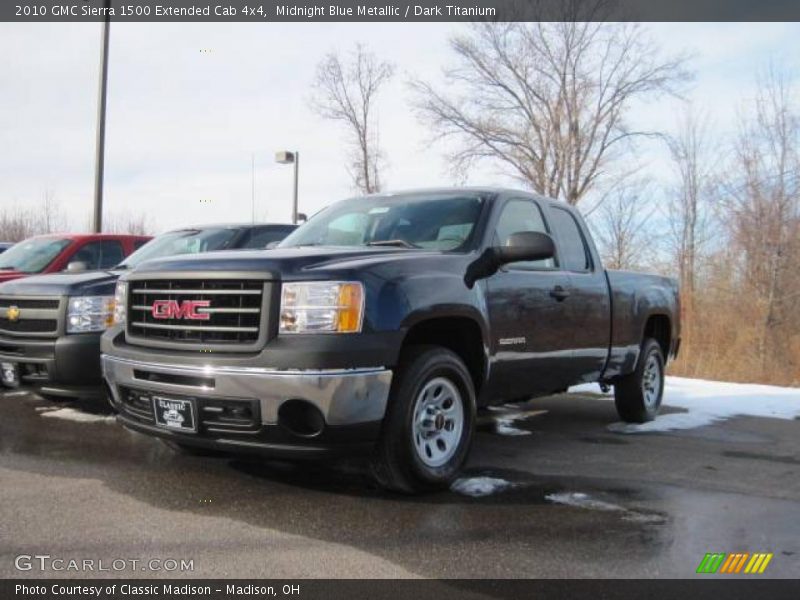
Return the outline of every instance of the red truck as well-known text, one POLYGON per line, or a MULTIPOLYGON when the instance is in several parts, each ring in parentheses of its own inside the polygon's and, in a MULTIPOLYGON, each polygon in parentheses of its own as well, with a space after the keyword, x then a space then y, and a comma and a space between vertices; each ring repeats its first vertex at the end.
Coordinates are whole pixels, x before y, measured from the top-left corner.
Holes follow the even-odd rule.
POLYGON ((0 283, 36 274, 54 273, 66 270, 74 271, 104 269, 110 268, 120 263, 127 256, 151 239, 149 236, 114 234, 48 234, 29 238, 14 245, 0 255, 0 283))

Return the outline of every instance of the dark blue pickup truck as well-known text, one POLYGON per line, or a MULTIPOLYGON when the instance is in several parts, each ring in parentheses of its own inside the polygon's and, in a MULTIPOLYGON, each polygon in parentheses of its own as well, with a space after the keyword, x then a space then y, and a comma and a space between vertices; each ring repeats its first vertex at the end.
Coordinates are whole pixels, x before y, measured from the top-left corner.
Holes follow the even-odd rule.
POLYGON ((556 392, 586 381, 615 387, 617 408, 623 420, 640 422, 655 418, 662 399, 665 362, 677 353, 680 341, 678 287, 666 277, 605 270, 583 220, 575 208, 527 192, 496 189, 443 189, 379 195, 342 201, 324 209, 268 253, 242 252, 173 257, 147 262, 117 283, 117 324, 102 337, 103 369, 121 422, 131 429, 166 439, 179 448, 248 451, 292 457, 315 457, 343 451, 370 455, 377 480, 387 488, 409 492, 447 485, 463 466, 474 434, 476 408, 556 392))

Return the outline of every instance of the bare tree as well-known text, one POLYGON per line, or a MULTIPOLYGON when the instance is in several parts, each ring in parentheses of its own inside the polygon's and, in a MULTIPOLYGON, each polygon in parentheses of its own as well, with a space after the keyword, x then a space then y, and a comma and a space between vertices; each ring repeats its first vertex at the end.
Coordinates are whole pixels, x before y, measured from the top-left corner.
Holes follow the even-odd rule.
POLYGON ((49 233, 59 231, 65 228, 66 224, 64 214, 61 208, 60 204, 57 200, 53 191, 48 189, 45 192, 38 211, 39 225, 38 230, 49 233))
POLYGON ((377 96, 380 90, 393 76, 394 68, 391 63, 380 60, 358 43, 345 64, 337 53, 329 53, 318 65, 313 87, 312 108, 324 118, 339 122, 345 126, 351 147, 350 163, 348 168, 356 188, 363 193, 372 193, 380 191, 383 160, 379 145, 377 118, 375 114, 377 96))
POLYGON ((800 165, 800 116, 792 104, 789 84, 781 73, 772 67, 760 80, 752 118, 742 120, 736 145, 730 183, 724 188, 723 200, 732 241, 740 251, 743 281, 758 304, 759 323, 757 341, 757 352, 763 374, 769 362, 781 363, 789 371, 796 371, 799 365, 797 357, 784 346, 787 339, 800 335, 800 322, 795 305, 800 298, 800 165))
POLYGON ((677 269, 682 292, 683 305, 687 316, 691 317, 696 289, 697 264, 701 250, 708 240, 708 228, 709 220, 708 201, 713 193, 717 176, 715 172, 719 149, 713 162, 706 119, 693 114, 689 107, 680 120, 678 134, 667 139, 675 175, 675 184, 668 192, 667 212, 669 217, 671 249, 677 269))
POLYGON ((649 199, 648 186, 645 181, 639 180, 615 188, 608 196, 594 221, 595 229, 604 263, 608 268, 633 270, 643 268, 653 253, 653 233, 648 227, 655 212, 655 207, 649 199))
POLYGON ((624 116, 633 101, 651 99, 665 93, 675 93, 680 82, 688 77, 683 56, 663 57, 638 23, 563 22, 513 23, 476 23, 468 34, 455 36, 450 42, 457 64, 445 72, 446 87, 439 88, 428 82, 414 81, 418 112, 439 138, 454 138, 458 149, 448 157, 456 171, 465 171, 474 160, 491 159, 505 165, 511 174, 537 192, 576 205, 636 137, 655 134, 630 128, 624 116))
POLYGON ((136 235, 152 235, 153 229, 152 224, 147 214, 141 212, 137 213, 131 213, 123 210, 122 212, 114 213, 107 215, 104 221, 104 231, 108 233, 116 233, 136 235))

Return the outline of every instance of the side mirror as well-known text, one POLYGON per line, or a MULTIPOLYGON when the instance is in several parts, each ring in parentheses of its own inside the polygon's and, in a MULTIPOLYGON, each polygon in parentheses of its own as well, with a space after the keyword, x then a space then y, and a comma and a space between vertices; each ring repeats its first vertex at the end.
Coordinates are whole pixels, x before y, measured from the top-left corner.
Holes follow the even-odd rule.
POLYGON ((555 245, 552 238, 547 234, 539 232, 524 231, 513 233, 509 238, 506 245, 493 248, 496 260, 501 265, 516 262, 541 260, 553 258, 555 254, 555 245))
POLYGON ((277 241, 270 241, 265 247, 265 249, 272 249, 276 248, 279 244, 281 242, 277 241))
POLYGON ((88 266, 86 262, 80 261, 75 261, 68 263, 65 271, 72 272, 78 272, 87 270, 88 266))
POLYGON ((510 236, 506 245, 489 248, 467 267, 464 280, 468 288, 472 288, 477 280, 491 276, 504 264, 523 261, 544 260, 555 256, 555 245, 553 239, 547 234, 539 232, 524 231, 515 233, 510 236))

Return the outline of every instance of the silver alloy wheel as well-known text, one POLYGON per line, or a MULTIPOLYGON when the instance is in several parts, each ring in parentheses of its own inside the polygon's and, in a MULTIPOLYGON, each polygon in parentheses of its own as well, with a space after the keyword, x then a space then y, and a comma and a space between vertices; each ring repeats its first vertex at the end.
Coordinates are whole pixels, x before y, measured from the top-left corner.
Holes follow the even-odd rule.
POLYGON ((439 467, 445 464, 453 457, 457 450, 462 437, 464 426, 464 409, 462 396, 457 386, 447 378, 437 377, 426 383, 416 398, 413 415, 412 442, 419 458, 428 467, 439 467))
POLYGON ((662 385, 661 376, 661 368, 656 354, 650 354, 646 361, 642 376, 642 391, 646 408, 656 408, 662 385))

